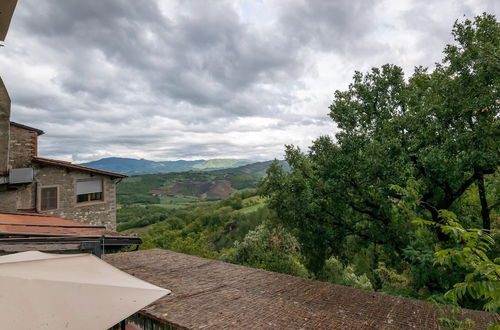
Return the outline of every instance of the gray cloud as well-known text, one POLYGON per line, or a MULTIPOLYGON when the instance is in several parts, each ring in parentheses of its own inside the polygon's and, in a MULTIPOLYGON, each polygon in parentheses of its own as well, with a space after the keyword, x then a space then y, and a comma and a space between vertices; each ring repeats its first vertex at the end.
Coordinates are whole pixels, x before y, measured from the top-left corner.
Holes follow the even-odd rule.
POLYGON ((13 119, 44 129, 48 133, 42 137, 41 150, 43 155, 77 161, 109 156, 129 156, 161 159, 235 157, 268 159, 281 156, 284 143, 294 143, 305 147, 319 134, 334 134, 334 126, 327 117, 327 106, 335 89, 345 89, 354 70, 363 70, 387 62, 395 62, 409 71, 413 66, 434 58, 438 60, 444 44, 449 41, 452 22, 463 14, 474 14, 480 11, 498 12, 497 2, 472 0, 465 5, 451 0, 438 4, 406 0, 393 5, 390 1, 311 1, 299 0, 262 2, 250 0, 230 1, 126 0, 23 0, 17 7, 6 46, 0 49, 0 71, 13 98, 13 119))
POLYGON ((370 33, 376 22, 375 11, 375 0, 358 1, 344 0, 329 1, 315 0, 310 1, 300 0, 293 0, 293 6, 288 2, 284 3, 281 20, 283 25, 293 39, 294 38, 299 45, 308 44, 312 44, 316 47, 329 51, 334 51, 338 53, 344 53, 360 50, 366 47, 367 40, 366 38, 370 33))

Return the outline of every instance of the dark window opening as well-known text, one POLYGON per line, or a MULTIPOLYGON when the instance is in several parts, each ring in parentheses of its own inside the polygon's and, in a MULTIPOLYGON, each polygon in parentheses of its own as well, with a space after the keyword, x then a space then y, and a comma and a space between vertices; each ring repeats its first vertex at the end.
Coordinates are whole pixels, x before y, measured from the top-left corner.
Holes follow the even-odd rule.
POLYGON ((77 203, 81 203, 99 201, 104 201, 103 190, 103 184, 102 179, 86 179, 84 180, 78 180, 76 184, 76 191, 77 203))
POLYGON ((58 200, 57 191, 57 187, 52 187, 50 188, 41 188, 41 210, 48 210, 57 209, 57 198, 58 200))
POLYGON ((77 195, 77 202, 79 203, 83 202, 96 201, 101 201, 103 200, 102 196, 102 192, 95 192, 97 193, 93 193, 81 194, 77 195))

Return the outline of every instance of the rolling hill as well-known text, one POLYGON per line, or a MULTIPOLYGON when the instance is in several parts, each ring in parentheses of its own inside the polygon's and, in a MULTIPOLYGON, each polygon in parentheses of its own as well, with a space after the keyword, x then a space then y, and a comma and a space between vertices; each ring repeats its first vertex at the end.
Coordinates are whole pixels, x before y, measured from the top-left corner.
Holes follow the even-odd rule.
POLYGON ((121 158, 112 157, 108 158, 105 158, 95 161, 79 164, 81 165, 107 171, 116 172, 128 175, 134 175, 156 173, 163 173, 182 172, 194 170, 199 171, 206 171, 218 169, 234 168, 254 163, 256 161, 245 159, 220 159, 198 160, 189 161, 185 160, 167 161, 154 161, 143 159, 121 158))
MULTIPOLYGON (((231 168, 208 171, 193 171, 169 173, 144 174, 126 178, 117 186, 117 198, 119 204, 136 204, 140 203, 153 204, 159 204, 161 196, 187 196, 205 199, 219 199, 228 197, 234 191, 243 189, 254 188, 259 180, 264 177, 271 161, 265 161, 246 165, 235 168, 231 168)), ((281 161, 283 167, 288 171, 288 163, 281 161)))

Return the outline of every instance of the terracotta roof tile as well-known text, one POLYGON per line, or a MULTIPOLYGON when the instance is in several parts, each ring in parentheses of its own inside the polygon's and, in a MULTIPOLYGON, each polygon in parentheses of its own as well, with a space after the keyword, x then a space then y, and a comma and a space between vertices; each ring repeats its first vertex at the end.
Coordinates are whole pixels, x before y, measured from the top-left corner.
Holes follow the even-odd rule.
POLYGON ((21 233, 44 234, 60 234, 83 235, 102 235, 106 232, 106 228, 103 226, 90 226, 74 221, 56 217, 33 213, 10 214, 6 213, 0 213, 0 232, 9 233, 21 233))
MULTIPOLYGON (((141 312, 182 328, 201 329, 302 329, 437 329, 436 319, 441 317, 435 306, 427 302, 367 291, 250 268, 158 249, 106 255, 105 260, 111 264, 132 275, 172 291, 171 295, 167 296, 144 308, 141 312)), ((493 314, 477 311, 463 310, 462 315, 476 321, 476 328, 481 328, 498 317, 493 314)))

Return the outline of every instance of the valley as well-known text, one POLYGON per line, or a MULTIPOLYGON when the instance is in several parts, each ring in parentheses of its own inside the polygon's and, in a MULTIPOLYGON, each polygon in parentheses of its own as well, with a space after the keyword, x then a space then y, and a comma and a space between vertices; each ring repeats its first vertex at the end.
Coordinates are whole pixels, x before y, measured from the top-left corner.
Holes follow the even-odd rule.
MULTIPOLYGON (((126 178, 117 186, 117 200, 118 204, 117 217, 118 230, 130 233, 145 232, 145 228, 159 222, 170 221, 181 214, 186 219, 196 219, 198 213, 208 211, 221 215, 224 220, 219 221, 218 227, 225 227, 232 218, 253 213, 265 206, 263 199, 255 195, 257 184, 264 176, 272 161, 267 161, 242 166, 236 168, 208 171, 193 171, 173 173, 143 174, 126 178), (229 212, 230 208, 238 212, 229 212)), ((284 169, 288 169, 287 163, 279 162, 284 169)))

